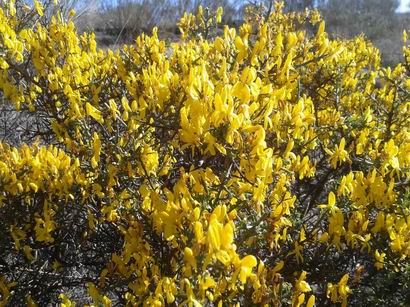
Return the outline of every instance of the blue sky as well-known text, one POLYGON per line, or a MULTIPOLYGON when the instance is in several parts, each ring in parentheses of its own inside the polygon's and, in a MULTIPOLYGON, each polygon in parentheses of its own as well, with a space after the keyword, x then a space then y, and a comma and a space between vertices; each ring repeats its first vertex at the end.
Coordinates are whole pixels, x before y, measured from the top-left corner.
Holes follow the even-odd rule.
POLYGON ((401 0, 401 4, 399 8, 398 7, 398 12, 405 12, 410 11, 409 7, 410 3, 410 0, 401 0))

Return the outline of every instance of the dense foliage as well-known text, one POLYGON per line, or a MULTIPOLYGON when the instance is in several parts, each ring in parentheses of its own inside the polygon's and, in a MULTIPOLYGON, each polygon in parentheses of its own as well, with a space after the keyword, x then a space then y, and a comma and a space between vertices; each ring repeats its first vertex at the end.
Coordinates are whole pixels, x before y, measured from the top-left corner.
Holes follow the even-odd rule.
POLYGON ((403 63, 393 69, 380 67, 379 52, 363 37, 347 40, 330 40, 318 12, 283 13, 281 4, 276 4, 268 16, 263 11, 249 10, 246 22, 237 30, 227 27, 218 37, 215 28, 221 19, 222 10, 213 12, 200 8, 196 15, 185 14, 179 24, 184 39, 169 45, 158 39, 156 30, 115 51, 98 49, 93 34, 78 35, 73 23, 58 14, 45 23, 41 4, 34 0, 34 8, 27 6, 17 11, 12 0, 0 8, 0 90, 6 103, 11 102, 18 112, 32 112, 37 118, 36 141, 16 147, 2 142, 0 147, 0 305, 43 305, 60 302, 64 307, 75 304, 118 305, 277 305, 378 304, 393 303, 397 305, 409 303, 410 211, 409 185, 410 171, 410 49, 405 46, 403 63))

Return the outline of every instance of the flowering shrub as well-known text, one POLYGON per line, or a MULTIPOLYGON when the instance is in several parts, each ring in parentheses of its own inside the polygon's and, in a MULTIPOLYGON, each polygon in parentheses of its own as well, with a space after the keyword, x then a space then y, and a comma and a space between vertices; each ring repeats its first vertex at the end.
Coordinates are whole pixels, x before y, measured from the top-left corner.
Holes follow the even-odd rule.
POLYGON ((46 24, 42 23, 42 5, 35 0, 33 9, 14 10, 14 1, 8 1, 0 11, 0 90, 5 100, 13 104, 17 110, 29 110, 38 116, 42 131, 35 142, 16 148, 4 143, 0 145, 0 305, 13 304, 43 305, 60 302, 64 306, 73 306, 74 302, 108 306, 112 304, 129 305, 276 305, 311 306, 372 300, 377 303, 380 277, 391 283, 393 298, 403 303, 408 289, 405 281, 410 253, 409 171, 410 159, 410 49, 404 46, 404 62, 393 69, 380 67, 379 52, 363 36, 348 41, 329 39, 320 16, 315 10, 302 13, 282 13, 280 2, 267 17, 262 11, 250 10, 246 22, 237 30, 226 27, 219 37, 213 29, 220 22, 222 11, 213 14, 200 9, 197 15, 185 14, 179 24, 183 38, 180 42, 168 44, 158 39, 156 30, 150 35, 140 35, 133 44, 114 51, 98 49, 93 34, 78 35, 72 22, 56 15, 46 24), (33 26, 23 23, 29 17, 35 16, 33 26))

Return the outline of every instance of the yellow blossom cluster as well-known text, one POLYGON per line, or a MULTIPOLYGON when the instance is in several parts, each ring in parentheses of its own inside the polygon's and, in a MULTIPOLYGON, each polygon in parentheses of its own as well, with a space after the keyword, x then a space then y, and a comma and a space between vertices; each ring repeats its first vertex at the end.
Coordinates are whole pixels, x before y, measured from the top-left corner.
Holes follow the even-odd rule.
POLYGON ((0 92, 5 101, 13 104, 17 112, 27 111, 37 115, 50 144, 46 144, 39 134, 36 142, 15 147, 2 143, 0 149, 0 305, 23 302, 33 306, 59 302, 63 306, 74 306, 76 300, 94 306, 128 305, 161 306, 172 304, 192 306, 273 305, 311 306, 334 302, 345 306, 369 277, 363 272, 359 278, 354 266, 367 263, 365 270, 404 272, 410 258, 410 49, 405 41, 403 62, 394 68, 381 68, 379 52, 362 36, 349 40, 332 40, 318 12, 282 13, 282 3, 277 3, 268 16, 254 8, 239 28, 221 27, 222 9, 215 12, 200 8, 197 14, 185 14, 180 21, 181 42, 168 43, 159 39, 155 28, 151 35, 141 34, 133 44, 112 51, 98 48, 93 33, 78 34, 72 21, 55 15, 46 23, 41 3, 35 0, 33 8, 17 12, 13 0, 0 7, 0 92), (27 16, 37 16, 31 24, 24 24, 27 16), (74 296, 78 288, 89 298, 74 296), (223 29, 222 34, 216 36, 215 27, 223 29))

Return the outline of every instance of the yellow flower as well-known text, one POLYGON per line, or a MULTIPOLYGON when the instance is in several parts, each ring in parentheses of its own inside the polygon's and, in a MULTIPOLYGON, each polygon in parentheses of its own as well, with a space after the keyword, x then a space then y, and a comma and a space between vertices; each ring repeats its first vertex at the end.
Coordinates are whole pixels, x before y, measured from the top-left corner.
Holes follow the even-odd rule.
POLYGON ((386 255, 385 253, 380 253, 377 249, 375 252, 375 257, 376 261, 375 266, 377 269, 378 270, 382 269, 384 266, 384 259, 386 255))
POLYGON ((220 6, 217 10, 215 19, 217 23, 220 23, 222 20, 223 8, 221 7, 220 6))
POLYGON ((326 148, 325 149, 326 153, 327 153, 331 156, 330 159, 331 164, 333 168, 336 168, 338 163, 340 162, 340 163, 351 160, 349 158, 348 152, 345 149, 345 138, 342 138, 339 145, 337 146, 335 146, 335 148, 333 152, 330 150, 326 148))
POLYGON ((41 3, 39 2, 37 1, 39 0, 34 0, 33 3, 34 1, 34 6, 36 11, 39 16, 43 16, 44 15, 43 11, 43 7, 41 3))
POLYGON ((328 195, 328 204, 324 204, 317 206, 320 208, 325 208, 332 212, 334 212, 335 208, 336 200, 335 194, 331 191, 328 195))
POLYGON ((88 116, 90 116, 95 119, 95 120, 101 124, 105 123, 104 122, 102 115, 102 114, 99 110, 94 107, 88 102, 86 104, 86 112, 88 116))
POLYGON ((247 255, 249 256, 245 256, 240 262, 240 272, 239 277, 240 281, 244 284, 246 283, 247 278, 253 275, 252 272, 253 268, 257 265, 257 261, 255 257, 251 255, 247 255))
POLYGON ((74 302, 70 301, 70 299, 64 294, 60 294, 59 297, 62 301, 61 303, 61 307, 75 307, 76 304, 74 302))

